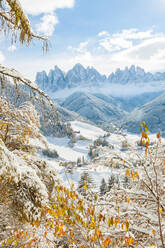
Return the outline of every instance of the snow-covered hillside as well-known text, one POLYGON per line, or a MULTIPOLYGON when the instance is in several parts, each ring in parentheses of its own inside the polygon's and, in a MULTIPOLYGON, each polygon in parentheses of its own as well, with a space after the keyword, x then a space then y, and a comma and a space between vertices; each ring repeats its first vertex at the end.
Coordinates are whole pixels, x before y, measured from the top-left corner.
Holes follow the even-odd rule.
POLYGON ((77 121, 73 121, 72 123, 71 121, 71 125, 73 129, 73 130, 77 132, 80 131, 81 134, 85 137, 93 141, 99 137, 99 136, 103 136, 106 132, 102 130, 102 129, 90 124, 83 122, 77 121))
POLYGON ((96 139, 100 136, 102 136, 106 133, 102 129, 87 123, 78 121, 72 121, 71 124, 72 129, 76 132, 80 133, 83 137, 87 139, 88 140, 78 140, 76 143, 75 147, 71 148, 69 145, 69 141, 70 139, 66 137, 64 138, 62 138, 48 137, 47 140, 50 144, 51 148, 55 148, 58 153, 61 159, 64 159, 70 161, 77 161, 78 158, 84 156, 86 159, 88 155, 89 145, 91 145, 95 139, 96 139))
MULTIPOLYGON (((69 142, 69 138, 58 138, 48 137, 47 140, 51 149, 56 149, 60 157, 56 160, 48 160, 55 167, 64 183, 67 186, 73 184, 77 187, 80 180, 81 176, 84 171, 88 172, 91 177, 92 177, 95 184, 95 190, 98 191, 103 177, 107 183, 111 175, 114 175, 122 180, 122 177, 124 177, 125 169, 122 161, 125 160, 138 161, 138 156, 136 156, 136 150, 140 155, 144 154, 144 148, 137 147, 137 142, 140 142, 140 137, 141 136, 127 133, 123 134, 119 134, 111 133, 110 136, 105 136, 108 134, 100 128, 84 122, 76 121, 72 121, 71 125, 78 138, 81 134, 81 136, 89 140, 77 140, 73 147, 70 147, 69 142), (108 142, 108 146, 98 148, 99 152, 99 156, 92 160, 88 155, 90 146, 92 146, 94 141, 100 137, 105 137, 106 141, 108 142), (86 161, 86 163, 79 166, 76 165, 77 159, 82 158, 83 156, 86 161), (68 167, 63 166, 59 166, 61 160, 63 162, 65 161, 70 162, 70 166, 68 171, 68 167), (111 166, 109 161, 114 160, 114 165, 111 166), (123 142, 126 142, 128 146, 123 147, 123 142), (71 165, 72 161, 74 164, 74 166, 71 165)), ((156 135, 150 135, 151 142, 154 142, 156 139, 156 135)), ((164 144, 164 139, 162 141, 164 144)))

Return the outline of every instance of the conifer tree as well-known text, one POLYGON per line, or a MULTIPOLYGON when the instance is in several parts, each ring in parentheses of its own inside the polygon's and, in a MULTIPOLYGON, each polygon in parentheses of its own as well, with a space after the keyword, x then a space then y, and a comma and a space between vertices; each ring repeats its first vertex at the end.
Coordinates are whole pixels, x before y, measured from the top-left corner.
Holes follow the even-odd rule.
POLYGON ((101 182, 100 189, 100 194, 103 195, 107 192, 107 182, 106 184, 104 177, 101 182))
POLYGON ((78 186, 78 189, 79 193, 80 193, 85 196, 87 196, 88 193, 91 192, 94 186, 94 183, 92 178, 89 174, 88 172, 83 172, 80 179, 78 186))
POLYGON ((77 159, 77 165, 80 165, 81 163, 81 158, 79 156, 77 159))
POLYGON ((124 188, 128 188, 130 181, 127 175, 125 175, 123 181, 123 186, 124 188))
POLYGON ((115 183, 115 176, 113 174, 109 177, 108 182, 108 191, 110 191, 115 183))

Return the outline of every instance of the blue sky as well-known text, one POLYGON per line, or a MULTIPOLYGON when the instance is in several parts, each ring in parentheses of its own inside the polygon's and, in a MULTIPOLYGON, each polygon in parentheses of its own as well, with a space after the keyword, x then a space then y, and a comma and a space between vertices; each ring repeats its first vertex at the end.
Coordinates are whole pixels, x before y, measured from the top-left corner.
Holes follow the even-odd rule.
POLYGON ((34 79, 36 72, 44 70, 48 71, 56 65, 60 66, 65 71, 69 70, 75 63, 80 63, 86 66, 93 66, 102 73, 108 75, 118 67, 123 68, 132 64, 138 65, 142 67, 147 71, 165 71, 165 0, 49 0, 45 1, 41 0, 19 0, 29 17, 33 30, 38 33, 48 35, 50 40, 50 48, 47 54, 43 55, 41 42, 35 41, 27 48, 18 43, 11 45, 7 39, 0 37, 0 62, 7 66, 14 67, 27 77, 34 79))

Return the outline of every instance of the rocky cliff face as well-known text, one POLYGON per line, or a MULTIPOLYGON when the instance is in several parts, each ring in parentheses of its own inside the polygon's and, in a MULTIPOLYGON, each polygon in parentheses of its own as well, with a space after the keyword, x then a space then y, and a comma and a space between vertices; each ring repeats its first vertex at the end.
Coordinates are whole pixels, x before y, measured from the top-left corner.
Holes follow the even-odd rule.
POLYGON ((104 75, 101 75, 95 68, 91 67, 84 68, 81 64, 77 64, 65 74, 61 69, 56 66, 55 65, 54 70, 50 70, 47 76, 46 71, 38 72, 36 75, 36 82, 41 89, 54 92, 62 89, 69 88, 82 87, 89 86, 87 87, 97 86, 101 86, 105 83, 114 84, 124 84, 122 85, 133 83, 144 83, 161 81, 165 81, 165 73, 158 72, 154 74, 149 72, 145 72, 143 68, 137 67, 133 65, 129 68, 127 67, 123 70, 117 69, 115 73, 111 73, 108 78, 104 75))
POLYGON ((159 72, 155 74, 153 74, 149 72, 145 72, 144 69, 140 68, 141 67, 136 67, 133 65, 129 68, 127 67, 123 70, 117 69, 115 73, 110 74, 109 78, 108 76, 108 81, 111 83, 118 83, 122 84, 133 83, 140 83, 145 82, 143 83, 159 81, 165 80, 165 73, 161 73, 159 72))
POLYGON ((45 71, 41 71, 43 72, 38 72, 36 75, 36 80, 34 80, 38 83, 37 84, 39 87, 40 88, 43 90, 46 90, 48 86, 48 80, 49 82, 48 77, 45 71))
POLYGON ((56 66, 55 65, 54 70, 50 70, 49 74, 48 75, 48 89, 53 90, 51 91, 56 91, 60 89, 62 89, 66 87, 66 81, 63 73, 61 69, 60 69, 56 66))

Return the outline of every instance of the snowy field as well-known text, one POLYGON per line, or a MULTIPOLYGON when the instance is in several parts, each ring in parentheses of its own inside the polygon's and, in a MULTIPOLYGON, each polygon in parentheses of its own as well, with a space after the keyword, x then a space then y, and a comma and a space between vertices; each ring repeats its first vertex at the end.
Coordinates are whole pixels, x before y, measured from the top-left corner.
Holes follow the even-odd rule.
MULTIPOLYGON (((79 134, 90 140, 79 140, 75 143, 74 147, 70 147, 68 143, 69 143, 69 138, 61 138, 47 137, 47 140, 51 149, 55 149, 59 155, 59 161, 56 160, 49 160, 49 163, 56 168, 60 177, 63 181, 66 186, 72 185, 73 184, 77 187, 79 181, 83 172, 86 171, 91 175, 93 179, 95 184, 95 188, 98 190, 102 179, 104 178, 107 183, 109 177, 113 174, 119 177, 123 172, 123 170, 104 166, 103 164, 92 163, 88 156, 89 146, 93 144, 93 141, 100 136, 103 136, 107 133, 100 128, 99 128, 90 124, 78 121, 74 121, 70 124, 75 132, 81 132, 79 134), (78 158, 82 158, 83 157, 89 161, 89 165, 84 165, 81 167, 76 167, 69 172, 65 167, 59 165, 60 161, 69 161, 76 162, 78 158)), ((125 136, 117 134, 112 134, 106 139, 109 143, 114 146, 114 150, 110 152, 115 154, 117 151, 124 159, 128 159, 128 152, 121 150, 122 141, 127 140, 128 144, 134 149, 137 147, 136 142, 140 140, 140 136, 133 134, 126 134, 125 136)), ((150 135, 150 141, 156 141, 156 135, 150 135)), ((104 157, 108 155, 108 151, 107 153, 103 153, 101 156, 104 162, 104 157)), ((129 152, 130 156, 134 156, 134 153, 129 152)), ((164 139, 162 139, 162 143, 164 143, 164 139)), ((142 148, 142 152, 145 150, 142 148)))
POLYGON ((88 153, 88 149, 89 145, 93 142, 85 141, 78 141, 75 146, 76 147, 71 148, 68 144, 69 143, 69 139, 67 138, 60 138, 48 137, 47 140, 49 143, 50 147, 54 149, 58 152, 59 156, 62 160, 71 161, 72 161, 76 162, 78 158, 83 156, 86 158, 88 153))
POLYGON ((102 130, 102 129, 87 123, 82 122, 78 121, 72 121, 71 124, 72 129, 75 131, 80 131, 80 134, 89 139, 93 141, 99 137, 100 136, 102 136, 107 133, 106 132, 102 130))
POLYGON ((78 121, 74 121, 70 123, 74 131, 79 132, 80 132, 80 136, 81 135, 88 139, 89 140, 80 140, 77 142, 76 143, 74 147, 72 148, 68 145, 69 141, 69 138, 63 138, 47 137, 47 140, 51 148, 55 148, 58 153, 61 159, 63 159, 69 161, 74 161, 76 162, 79 157, 82 157, 87 158, 88 156, 89 146, 94 143, 92 142, 100 136, 102 136, 107 132, 105 132, 101 129, 92 125, 82 122, 78 121))

